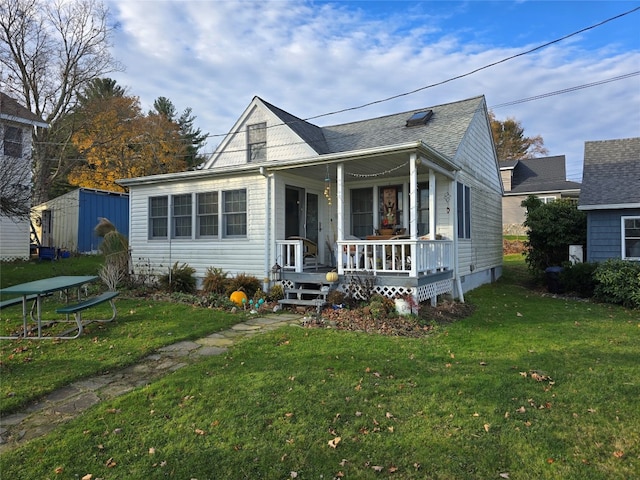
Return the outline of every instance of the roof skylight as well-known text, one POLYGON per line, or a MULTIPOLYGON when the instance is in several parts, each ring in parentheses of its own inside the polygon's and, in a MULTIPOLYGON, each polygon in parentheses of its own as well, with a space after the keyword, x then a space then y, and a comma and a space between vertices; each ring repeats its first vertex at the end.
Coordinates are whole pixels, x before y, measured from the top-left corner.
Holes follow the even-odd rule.
POLYGON ((433 110, 425 110, 427 111, 422 111, 414 113, 406 122, 407 127, 417 126, 426 124, 433 114, 433 110))

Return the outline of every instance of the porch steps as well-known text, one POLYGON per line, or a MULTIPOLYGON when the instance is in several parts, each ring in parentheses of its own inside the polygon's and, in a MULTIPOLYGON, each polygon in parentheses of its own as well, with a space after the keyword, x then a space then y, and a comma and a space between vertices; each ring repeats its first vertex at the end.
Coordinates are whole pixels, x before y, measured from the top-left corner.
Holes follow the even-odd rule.
POLYGON ((320 283, 295 283, 293 288, 285 289, 284 294, 284 298, 278 301, 282 305, 304 306, 320 308, 327 303, 327 296, 331 290, 320 283))

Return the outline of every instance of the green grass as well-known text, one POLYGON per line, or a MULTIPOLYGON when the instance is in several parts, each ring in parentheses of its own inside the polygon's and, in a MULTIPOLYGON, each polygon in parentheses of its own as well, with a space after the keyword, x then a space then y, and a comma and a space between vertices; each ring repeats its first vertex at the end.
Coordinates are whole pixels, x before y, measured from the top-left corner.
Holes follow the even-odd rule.
POLYGON ((289 327, 240 342, 225 356, 207 358, 148 386, 98 406, 46 436, 0 457, 0 472, 8 478, 81 478, 86 474, 105 479, 125 478, 272 479, 303 478, 499 479, 502 473, 512 479, 627 479, 640 477, 640 363, 640 323, 638 312, 612 306, 548 297, 530 289, 522 256, 506 258, 504 280, 469 293, 466 299, 478 307, 472 317, 438 328, 424 339, 396 338, 347 332, 289 327), (529 372, 538 372, 545 380, 537 382, 529 372))

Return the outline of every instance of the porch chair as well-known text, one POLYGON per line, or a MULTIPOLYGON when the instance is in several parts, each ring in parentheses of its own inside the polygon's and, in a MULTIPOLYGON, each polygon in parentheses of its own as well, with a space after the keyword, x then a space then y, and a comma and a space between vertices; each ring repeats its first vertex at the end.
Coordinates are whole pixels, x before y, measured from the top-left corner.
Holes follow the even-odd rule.
POLYGON ((318 247, 316 243, 309 239, 304 237, 296 236, 291 236, 287 238, 290 240, 301 240, 303 245, 303 263, 306 258, 314 258, 315 264, 315 269, 318 270, 318 247))
MULTIPOLYGON (((386 256, 386 260, 390 265, 395 258, 395 265, 402 265, 404 269, 409 269, 411 262, 410 252, 405 251, 405 255, 404 259, 401 258, 402 252, 402 246, 392 246, 387 246, 385 254, 386 256)), ((389 240, 393 240, 406 239, 411 238, 406 235, 396 235, 389 238, 389 240)))

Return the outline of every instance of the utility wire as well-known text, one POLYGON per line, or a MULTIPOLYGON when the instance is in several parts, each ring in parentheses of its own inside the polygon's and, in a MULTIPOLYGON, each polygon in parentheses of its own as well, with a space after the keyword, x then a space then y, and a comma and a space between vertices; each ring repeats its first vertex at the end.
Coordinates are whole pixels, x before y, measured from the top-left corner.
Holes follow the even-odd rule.
POLYGON ((438 86, 469 76, 478 72, 511 60, 534 52, 577 35, 601 26, 609 22, 613 21, 640 10, 640 6, 633 9, 602 21, 536 47, 475 69, 469 72, 438 82, 409 91, 360 105, 310 117, 305 120, 309 120, 328 116, 355 110, 382 103, 395 99, 414 94, 424 90, 438 86))
POLYGON ((491 109, 495 109, 527 102, 540 99, 571 92, 620 80, 640 75, 640 71, 634 72, 603 80, 571 87, 559 90, 521 99, 503 103, 492 106, 491 109))

